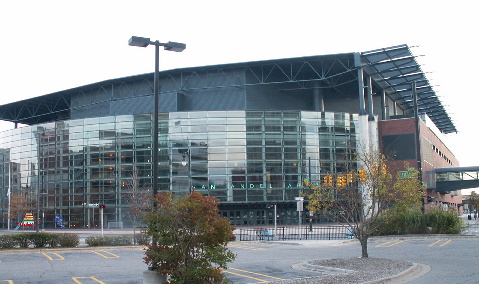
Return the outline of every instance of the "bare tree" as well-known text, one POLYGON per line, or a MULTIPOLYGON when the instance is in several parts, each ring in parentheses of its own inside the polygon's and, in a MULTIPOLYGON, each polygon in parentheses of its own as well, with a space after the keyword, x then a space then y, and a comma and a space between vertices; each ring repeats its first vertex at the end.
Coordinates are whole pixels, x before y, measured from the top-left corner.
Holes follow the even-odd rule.
POLYGON ((137 167, 134 165, 132 170, 131 177, 127 182, 126 188, 127 188, 126 192, 124 196, 130 206, 128 216, 133 226, 135 235, 135 228, 144 223, 144 219, 146 215, 151 211, 152 207, 152 199, 153 197, 150 188, 146 188, 141 186, 137 167))
POLYGON ((474 191, 472 191, 470 196, 469 197, 468 201, 467 199, 467 204, 471 207, 469 212, 472 213, 474 209, 475 210, 478 210, 479 208, 479 195, 474 191))
POLYGON ((25 197, 21 195, 13 195, 10 201, 10 219, 17 219, 19 223, 20 222, 25 214, 26 213, 32 211, 32 206, 30 201, 25 197))
POLYGON ((381 225, 377 220, 380 215, 392 208, 410 208, 415 206, 419 207, 421 198, 423 194, 423 186, 417 178, 417 171, 406 166, 408 173, 405 178, 395 180, 387 168, 385 156, 378 151, 357 155, 357 160, 360 167, 359 171, 352 171, 334 176, 326 175, 321 185, 315 185, 305 181, 306 186, 310 189, 304 194, 309 201, 308 209, 316 212, 320 211, 334 213, 339 221, 345 223, 350 229, 351 233, 361 244, 363 258, 368 258, 368 240, 371 235, 378 230, 381 225))

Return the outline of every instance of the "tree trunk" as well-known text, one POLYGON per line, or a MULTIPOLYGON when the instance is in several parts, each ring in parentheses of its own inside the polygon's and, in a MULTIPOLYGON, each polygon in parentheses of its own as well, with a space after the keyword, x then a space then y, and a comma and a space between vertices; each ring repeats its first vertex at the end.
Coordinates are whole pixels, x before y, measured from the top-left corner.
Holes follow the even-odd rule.
POLYGON ((366 237, 362 237, 360 240, 361 247, 362 253, 361 259, 362 258, 368 258, 368 251, 367 247, 368 245, 367 241, 368 243, 368 238, 366 237))

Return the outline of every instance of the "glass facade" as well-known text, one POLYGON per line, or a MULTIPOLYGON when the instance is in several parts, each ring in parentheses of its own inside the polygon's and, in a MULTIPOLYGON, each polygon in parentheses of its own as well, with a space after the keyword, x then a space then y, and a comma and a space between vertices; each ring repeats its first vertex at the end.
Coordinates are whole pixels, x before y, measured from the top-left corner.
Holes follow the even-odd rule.
MULTIPOLYGON (((236 225, 251 225, 268 223, 273 218, 267 204, 278 204, 279 224, 289 224, 298 220, 294 198, 298 197, 304 177, 318 183, 325 174, 346 172, 353 167, 357 136, 357 114, 298 111, 198 111, 162 113, 159 119, 159 189, 184 194, 192 190, 220 199, 222 213, 236 225)), ((71 228, 90 228, 99 226, 99 211, 93 204, 105 204, 105 228, 110 222, 122 223, 126 227, 131 226, 129 215, 132 179, 147 194, 151 187, 152 127, 152 115, 144 114, 92 118, 57 122, 19 128, 0 133, 0 177, 1 227, 7 227, 7 208, 19 215, 18 201, 24 200, 22 211, 40 212, 42 227, 51 228, 59 226, 55 219, 62 218, 65 226, 71 228)), ((12 224, 19 222, 22 217, 12 215, 12 224)))

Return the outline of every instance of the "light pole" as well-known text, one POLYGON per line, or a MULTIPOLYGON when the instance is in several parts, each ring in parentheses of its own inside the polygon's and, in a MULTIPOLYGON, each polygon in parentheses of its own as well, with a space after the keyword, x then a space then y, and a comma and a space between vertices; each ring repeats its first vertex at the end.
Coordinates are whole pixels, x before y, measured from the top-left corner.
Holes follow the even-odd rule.
POLYGON ((188 165, 188 177, 189 193, 193 192, 192 191, 191 176, 191 154, 190 150, 188 150, 184 152, 182 156, 182 166, 184 166, 188 165))
POLYGON ((158 193, 158 151, 159 145, 158 141, 159 131, 159 123, 158 119, 159 113, 159 47, 163 46, 165 50, 178 52, 182 52, 186 48, 186 44, 182 43, 172 42, 162 43, 157 40, 155 41, 151 41, 150 38, 146 38, 134 36, 132 36, 129 40, 128 44, 131 46, 143 47, 147 47, 149 45, 155 45, 155 62, 154 85, 154 117, 153 136, 152 159, 152 181, 153 197, 158 193))
POLYGON ((8 214, 7 224, 8 230, 10 230, 11 224, 11 179, 12 181, 11 172, 12 174, 11 167, 11 162, 9 159, 8 164, 8 185, 8 190, 7 194, 8 198, 8 214))

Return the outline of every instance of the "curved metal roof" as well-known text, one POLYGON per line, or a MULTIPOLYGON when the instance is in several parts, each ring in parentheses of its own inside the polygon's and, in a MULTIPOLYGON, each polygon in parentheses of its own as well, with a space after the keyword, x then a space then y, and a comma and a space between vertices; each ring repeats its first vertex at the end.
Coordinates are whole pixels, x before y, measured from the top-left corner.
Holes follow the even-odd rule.
MULTIPOLYGON (((357 79, 356 68, 362 68, 373 77, 375 82, 394 100, 407 112, 412 113, 413 109, 412 91, 411 86, 412 81, 416 81, 418 98, 419 113, 426 113, 441 132, 446 133, 458 132, 453 123, 407 45, 394 46, 360 53, 361 57, 361 66, 354 66, 353 61, 354 53, 350 53, 269 60, 243 63, 236 63, 169 70, 160 72, 160 76, 168 76, 172 74, 183 74, 204 71, 216 72, 215 70, 231 68, 247 68, 251 70, 257 66, 274 66, 271 70, 275 69, 282 74, 292 73, 287 64, 295 64, 299 66, 296 74, 310 70, 310 74, 302 79, 309 78, 308 81, 324 80, 325 74, 329 72, 330 78, 335 78, 334 86, 339 89, 342 81, 348 84, 357 79), (337 61, 326 67, 315 67, 313 62, 326 60, 337 61), (281 70, 283 63, 285 67, 281 70)), ((74 94, 85 93, 93 89, 109 89, 108 85, 136 81, 149 80, 153 78, 153 72, 129 77, 112 79, 37 97, 7 104, 0 106, 0 119, 5 121, 32 124, 69 119, 72 106, 71 99, 74 94)), ((285 76, 284 82, 299 81, 298 76, 285 76)), ((261 81, 257 84, 269 83, 261 81)))
POLYGON ((437 96, 417 61, 407 45, 396 46, 369 51, 361 53, 362 62, 365 70, 374 77, 375 81, 386 91, 388 95, 400 104, 402 108, 413 112, 414 105, 412 91, 412 82, 416 81, 416 90, 418 98, 418 108, 420 114, 426 113, 434 123, 439 130, 444 133, 449 133, 458 132, 447 112, 437 96))

